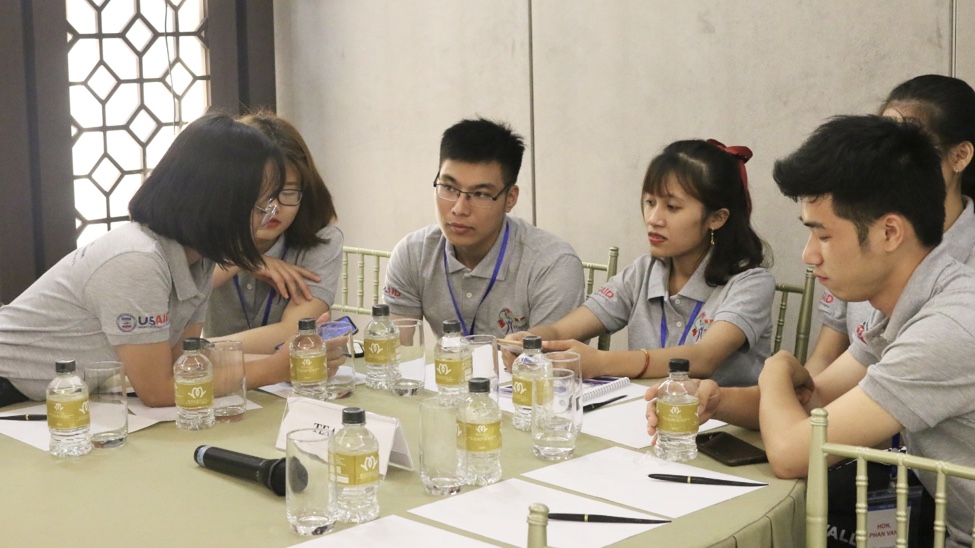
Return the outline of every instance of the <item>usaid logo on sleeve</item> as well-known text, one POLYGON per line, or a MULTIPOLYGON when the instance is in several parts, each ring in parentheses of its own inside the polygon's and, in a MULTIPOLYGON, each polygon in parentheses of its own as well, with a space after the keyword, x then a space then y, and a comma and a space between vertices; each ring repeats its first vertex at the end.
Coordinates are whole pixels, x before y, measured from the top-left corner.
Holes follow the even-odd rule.
POLYGON ((131 314, 125 313, 120 314, 116 320, 117 326, 121 332, 128 333, 138 329, 169 327, 169 321, 168 312, 161 314, 153 314, 141 316, 135 316, 131 314))

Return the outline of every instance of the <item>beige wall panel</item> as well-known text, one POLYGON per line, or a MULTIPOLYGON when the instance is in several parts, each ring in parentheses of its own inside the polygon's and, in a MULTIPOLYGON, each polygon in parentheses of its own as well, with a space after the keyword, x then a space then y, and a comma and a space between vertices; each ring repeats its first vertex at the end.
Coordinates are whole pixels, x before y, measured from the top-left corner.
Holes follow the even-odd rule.
MULTIPOLYGON (((347 245, 390 249, 405 233, 436 222, 432 184, 438 168, 439 141, 442 131, 460 119, 478 115, 506 120, 527 137, 529 133, 528 7, 524 2, 488 0, 458 2, 431 0, 412 1, 348 0, 311 1, 301 0, 275 2, 279 113, 295 122, 306 138, 335 197, 347 245)), ((524 204, 530 204, 530 178, 528 169, 522 171, 524 204)), ((519 205, 515 213, 531 218, 531 208, 519 205)))

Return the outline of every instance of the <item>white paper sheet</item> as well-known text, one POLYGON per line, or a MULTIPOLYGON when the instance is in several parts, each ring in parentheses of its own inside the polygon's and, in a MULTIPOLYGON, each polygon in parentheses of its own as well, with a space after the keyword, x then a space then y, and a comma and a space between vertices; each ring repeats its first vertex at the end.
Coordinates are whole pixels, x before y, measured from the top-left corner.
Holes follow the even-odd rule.
MULTIPOLYGON (((49 451, 50 445, 50 435, 46 421, 22 421, 0 420, 0 433, 30 445, 44 451, 49 451)), ((130 414, 128 418, 128 430, 129 434, 152 425, 159 421, 130 414)), ((0 413, 0 416, 5 416, 29 414, 47 414, 46 403, 41 405, 18 409, 15 413, 8 411, 0 413)))
MULTIPOLYGON (((651 437, 647 434, 645 417, 647 402, 642 398, 618 404, 613 404, 585 414, 581 432, 641 450, 651 445, 651 437)), ((706 431, 726 425, 724 422, 712 419, 700 426, 699 431, 706 431)))
POLYGON ((431 548, 445 547, 458 548, 472 548, 491 547, 492 545, 428 525, 398 516, 392 515, 377 520, 325 535, 301 544, 299 546, 323 546, 331 548, 387 548, 397 546, 423 546, 431 548))
POLYGON ((615 447, 523 474, 527 477, 586 494, 673 518, 679 517, 712 505, 750 492, 761 487, 714 486, 678 483, 656 480, 646 477, 650 473, 700 476, 741 481, 755 481, 744 478, 707 470, 684 464, 664 461, 645 453, 615 447))
MULTIPOLYGON (((528 528, 527 519, 529 504, 542 502, 554 513, 586 513, 650 519, 659 518, 603 502, 516 479, 510 479, 505 481, 448 498, 413 509, 411 513, 498 541, 519 546, 525 546, 528 528)), ((606 546, 662 525, 585 523, 549 520, 547 531, 548 544, 565 548, 582 548, 606 546)))
MULTIPOLYGON (((177 418, 177 409, 175 406, 167 407, 148 407, 136 397, 130 395, 128 398, 128 409, 132 414, 159 422, 175 421, 177 418)), ((262 406, 248 400, 246 406, 246 410, 258 409, 262 406)))

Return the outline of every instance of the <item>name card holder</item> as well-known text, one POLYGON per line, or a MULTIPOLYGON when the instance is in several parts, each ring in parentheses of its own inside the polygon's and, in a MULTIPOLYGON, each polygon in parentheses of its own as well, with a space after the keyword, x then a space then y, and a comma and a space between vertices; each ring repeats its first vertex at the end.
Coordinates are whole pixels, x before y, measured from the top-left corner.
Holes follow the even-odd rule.
MULTIPOLYGON (((295 430, 312 428, 329 435, 342 428, 342 411, 346 406, 299 396, 292 396, 288 398, 276 443, 276 448, 284 452, 287 433, 295 430)), ((375 435, 379 444, 380 466, 380 473, 384 478, 389 464, 411 471, 415 468, 399 419, 366 411, 366 427, 375 435)))

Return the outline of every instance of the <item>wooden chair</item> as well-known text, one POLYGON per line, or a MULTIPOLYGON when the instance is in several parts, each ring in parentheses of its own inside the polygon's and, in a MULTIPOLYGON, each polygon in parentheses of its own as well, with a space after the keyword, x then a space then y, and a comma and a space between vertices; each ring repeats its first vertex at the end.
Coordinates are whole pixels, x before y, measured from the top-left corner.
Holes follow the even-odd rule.
POLYGON ((775 289, 779 296, 778 314, 776 322, 772 347, 773 354, 780 350, 785 326, 788 304, 789 294, 796 294, 800 295, 799 313, 796 328, 795 346, 792 351, 801 364, 806 360, 808 349, 814 300, 815 282, 811 268, 807 268, 803 286, 784 283, 777 283, 775 289))
POLYGON ((827 456, 833 455, 857 459, 856 484, 857 488, 856 511, 857 516, 856 541, 858 547, 867 547, 867 493, 868 487, 867 462, 877 462, 897 466, 896 493, 896 516, 897 546, 906 546, 908 530, 908 489, 907 468, 918 469, 937 473, 935 500, 934 543, 935 548, 943 548, 945 539, 946 489, 947 476, 975 480, 975 468, 953 464, 943 461, 901 453, 827 442, 828 412, 823 409, 814 409, 812 413, 812 425, 806 505, 806 548, 825 548, 827 544, 827 501, 828 497, 827 456))
MULTIPOLYGON (((619 248, 612 245, 609 249, 608 262, 605 264, 586 262, 582 262, 586 284, 585 295, 591 295, 595 286, 595 278, 596 272, 606 272, 605 281, 607 281, 617 273, 618 264, 619 248)), ((610 350, 611 335, 609 333, 599 336, 598 345, 599 350, 610 350)))
POLYGON ((334 311, 362 314, 368 316, 372 314, 371 305, 379 303, 381 292, 381 262, 391 257, 391 252, 379 250, 353 247, 343 247, 342 278, 340 295, 330 309, 334 311), (357 271, 355 300, 350 304, 349 297, 349 276, 350 264, 354 259, 357 271), (369 263, 369 275, 368 280, 371 291, 367 294, 366 290, 367 276, 366 263, 369 263))

